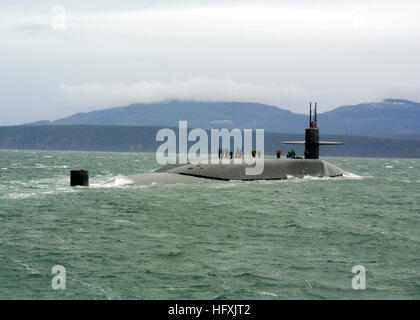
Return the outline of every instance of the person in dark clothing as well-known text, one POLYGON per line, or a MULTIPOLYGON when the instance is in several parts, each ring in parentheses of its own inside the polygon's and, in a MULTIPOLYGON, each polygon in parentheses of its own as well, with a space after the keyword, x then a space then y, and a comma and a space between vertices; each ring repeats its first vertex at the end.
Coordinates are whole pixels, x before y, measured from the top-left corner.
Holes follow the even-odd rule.
POLYGON ((292 149, 291 149, 288 151, 287 158, 290 158, 295 159, 296 155, 295 151, 292 149))

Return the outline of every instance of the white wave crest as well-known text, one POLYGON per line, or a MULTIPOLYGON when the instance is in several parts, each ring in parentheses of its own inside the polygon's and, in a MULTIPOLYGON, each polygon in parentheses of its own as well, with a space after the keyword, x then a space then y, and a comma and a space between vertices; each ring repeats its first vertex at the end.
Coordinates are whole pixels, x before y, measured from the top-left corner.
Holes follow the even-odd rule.
POLYGON ((356 180, 360 180, 365 178, 367 177, 360 176, 356 174, 348 172, 343 172, 343 176, 331 177, 323 177, 317 176, 305 175, 302 177, 298 177, 290 175, 287 175, 287 180, 298 181, 308 181, 329 180, 340 180, 345 179, 356 180))
POLYGON ((262 292, 259 294, 264 295, 270 296, 277 297, 277 294, 276 294, 269 292, 262 292))
POLYGON ((93 187, 109 187, 113 188, 117 187, 121 187, 133 184, 134 182, 130 179, 124 176, 116 176, 116 177, 103 183, 95 184, 90 185, 93 187))
POLYGON ((360 180, 365 178, 366 177, 359 176, 359 175, 348 172, 344 172, 343 177, 344 178, 351 179, 360 180))

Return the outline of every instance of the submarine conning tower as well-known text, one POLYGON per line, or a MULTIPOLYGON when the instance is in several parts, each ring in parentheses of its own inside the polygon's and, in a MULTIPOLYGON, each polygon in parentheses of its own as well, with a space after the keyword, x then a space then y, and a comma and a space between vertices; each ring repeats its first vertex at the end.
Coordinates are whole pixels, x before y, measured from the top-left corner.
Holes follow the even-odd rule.
POLYGON ((319 129, 317 121, 317 103, 314 104, 313 115, 312 112, 312 102, 310 102, 309 107, 309 127, 305 129, 305 141, 283 141, 284 144, 305 144, 305 150, 304 155, 305 159, 319 159, 319 145, 340 145, 344 143, 338 142, 320 141, 320 136, 319 129))
POLYGON ((309 127, 305 131, 305 159, 319 159, 319 141, 320 137, 319 132, 319 128, 317 125, 317 104, 315 101, 314 111, 314 115, 312 118, 312 103, 310 103, 309 122, 309 127))

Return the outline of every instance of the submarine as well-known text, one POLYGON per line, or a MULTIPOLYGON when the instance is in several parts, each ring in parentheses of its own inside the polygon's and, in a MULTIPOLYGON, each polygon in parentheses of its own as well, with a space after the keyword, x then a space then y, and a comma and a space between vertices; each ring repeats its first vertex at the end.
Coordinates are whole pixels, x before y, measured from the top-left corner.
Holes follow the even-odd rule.
POLYGON ((250 166, 244 160, 239 163, 235 162, 235 159, 220 159, 214 163, 213 161, 204 163, 167 164, 151 172, 138 175, 126 176, 132 183, 138 185, 169 184, 174 184, 181 183, 185 184, 206 183, 217 181, 224 181, 239 180, 243 181, 264 180, 276 180, 287 179, 288 177, 303 178, 304 176, 323 177, 339 177, 346 173, 325 160, 319 160, 319 147, 322 145, 339 145, 344 143, 338 142, 320 141, 319 128, 317 122, 317 104, 314 105, 314 114, 312 114, 312 103, 309 104, 309 126, 305 131, 305 141, 283 141, 282 144, 300 144, 305 146, 304 157, 296 157, 294 154, 287 158, 278 158, 258 159, 254 153, 253 155, 255 162, 263 161, 263 170, 259 174, 253 175, 246 175, 246 168, 250 166))

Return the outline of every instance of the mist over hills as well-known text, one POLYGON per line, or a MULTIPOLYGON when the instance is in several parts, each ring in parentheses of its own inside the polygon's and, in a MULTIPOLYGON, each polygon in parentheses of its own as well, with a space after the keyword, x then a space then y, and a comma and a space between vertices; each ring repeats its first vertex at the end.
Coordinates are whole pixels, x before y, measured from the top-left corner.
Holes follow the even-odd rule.
MULTIPOLYGON (((268 132, 293 133, 300 134, 308 124, 308 116, 294 113, 288 110, 272 106, 256 103, 234 102, 206 102, 184 101, 170 101, 161 103, 145 104, 133 104, 128 106, 106 109, 84 113, 79 113, 54 121, 39 121, 25 125, 78 125, 82 124, 97 125, 150 126, 171 127, 177 127, 179 120, 187 120, 190 128, 194 127, 207 129, 216 128, 264 129, 268 132)), ((381 102, 376 102, 342 106, 335 109, 318 115, 318 122, 322 134, 356 135, 365 136, 381 136, 420 135, 420 103, 399 99, 386 99, 381 102)))

